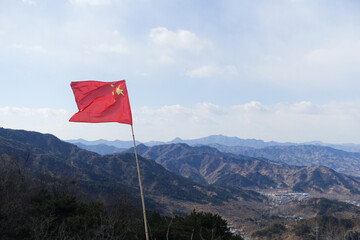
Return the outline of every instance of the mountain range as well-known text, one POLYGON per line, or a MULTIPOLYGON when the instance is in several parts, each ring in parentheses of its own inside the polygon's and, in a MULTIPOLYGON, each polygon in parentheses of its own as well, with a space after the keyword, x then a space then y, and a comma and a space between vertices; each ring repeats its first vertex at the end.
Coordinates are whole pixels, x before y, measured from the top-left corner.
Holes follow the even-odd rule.
MULTIPOLYGON (((60 179, 75 180, 82 192, 90 192, 92 196, 104 198, 109 198, 114 195, 115 189, 123 189, 130 192, 135 195, 138 195, 138 181, 134 154, 130 153, 115 154, 102 156, 96 153, 81 149, 75 145, 64 142, 52 135, 20 130, 15 130, 0 128, 0 156, 5 157, 15 157, 31 171, 34 176, 44 179, 60 179)), ((240 188, 226 188, 214 185, 206 185, 194 182, 167 170, 163 167, 152 160, 139 156, 140 166, 145 194, 146 194, 147 200, 153 208, 170 211, 171 207, 165 206, 174 202, 189 202, 195 204, 210 204, 221 205, 228 201, 237 201, 243 199, 254 201, 262 201, 264 197, 253 191, 244 190, 240 188)), ((191 208, 186 210, 191 212, 191 208)))
MULTIPOLYGON (((166 142, 158 141, 154 141, 144 142, 145 145, 150 146, 169 144, 176 143, 184 143, 192 146, 201 145, 210 145, 217 144, 227 146, 238 146, 254 148, 263 148, 271 146, 283 146, 304 145, 327 146, 332 148, 350 152, 360 152, 360 144, 347 143, 345 144, 332 144, 324 143, 319 141, 315 141, 302 143, 298 143, 286 142, 284 143, 273 141, 266 142, 262 140, 254 139, 243 139, 236 137, 230 137, 222 135, 211 135, 211 136, 195 139, 188 140, 184 140, 180 138, 176 138, 171 141, 166 142)), ((125 148, 129 148, 133 146, 133 141, 123 141, 117 140, 111 141, 100 139, 102 140, 89 141, 82 139, 74 139, 65 141, 75 144, 80 143, 86 145, 93 145, 104 144, 109 146, 113 146, 121 149, 125 148)), ((137 145, 143 142, 136 141, 137 145)))
MULTIPOLYGON (((265 150, 249 148, 240 153, 248 156, 222 152, 211 146, 190 146, 183 143, 152 146, 138 145, 138 153, 143 157, 141 161, 147 191, 154 195, 164 195, 164 191, 171 189, 172 197, 180 199, 219 201, 224 201, 231 198, 235 199, 241 195, 246 198, 257 198, 252 193, 244 192, 243 188, 250 189, 286 188, 296 191, 309 192, 315 194, 335 194, 342 195, 357 194, 359 190, 359 182, 354 178, 337 172, 327 167, 316 164, 307 167, 299 161, 288 162, 283 153, 283 159, 275 158, 275 150, 265 155, 265 150), (228 192, 238 192, 238 196, 231 196, 228 192), (209 199, 209 195, 218 196, 209 199)), ((74 177, 83 182, 95 181, 109 184, 115 183, 127 189, 135 190, 137 184, 135 166, 131 165, 132 153, 130 148, 127 153, 107 155, 103 156, 80 148, 72 144, 66 143, 51 135, 25 131, 0 128, 0 151, 9 155, 13 154, 24 160, 34 174, 61 175, 67 177, 74 177)), ((277 146, 276 148, 285 149, 293 148, 297 149, 302 146, 277 146)), ((325 147, 311 147, 315 154, 325 147)), ((347 153, 351 157, 355 153, 347 153)), ((303 147, 307 152, 309 147, 303 147)), ((333 152, 343 152, 338 150, 333 152)))
POLYGON ((171 144, 148 147, 140 144, 137 148, 140 155, 149 159, 153 159, 170 171, 200 183, 204 183, 224 186, 248 188, 249 189, 266 189, 279 188, 290 189, 297 192, 308 192, 312 194, 327 194, 350 195, 360 193, 359 182, 353 177, 338 173, 332 169, 322 166, 315 166, 309 167, 289 165, 289 164, 271 161, 264 158, 236 155, 222 152, 214 148, 207 146, 192 147, 188 145, 179 143, 181 144, 171 144))
MULTIPOLYGON (((223 152, 237 154, 259 158, 265 158, 276 162, 299 166, 324 166, 332 169, 338 172, 354 176, 360 178, 360 152, 356 152, 357 144, 337 145, 328 145, 318 142, 313 142, 305 144, 288 143, 266 142, 261 140, 249 139, 244 140, 234 137, 227 137, 220 135, 214 135, 205 138, 190 140, 182 140, 177 138, 168 143, 154 142, 143 144, 150 147, 153 146, 177 143, 185 143, 191 146, 209 146, 217 149, 223 152), (355 152, 344 151, 340 149, 347 149, 354 150, 355 152)), ((81 143, 74 140, 74 144, 82 148, 99 153, 104 155, 124 151, 124 148, 118 148, 113 145, 122 143, 125 146, 130 146, 130 142, 118 141, 107 142, 101 139, 101 145, 95 145, 99 142, 85 142, 86 144, 81 143)))
MULTIPOLYGON (((309 147, 300 145, 278 146, 259 148, 213 144, 205 145, 178 143, 148 146, 140 143, 137 147, 147 208, 167 215, 188 213, 192 210, 207 211, 220 214, 239 226, 250 226, 254 229, 275 219, 277 215, 285 216, 302 213, 304 217, 317 215, 317 205, 305 200, 292 200, 290 209, 286 203, 275 203, 269 196, 282 197, 283 193, 298 194, 309 193, 311 197, 324 197, 342 200, 350 200, 360 202, 360 183, 357 178, 336 171, 328 167, 311 164, 312 160, 308 159, 308 167, 301 163, 301 154, 306 153, 327 158, 327 152, 334 151, 333 155, 350 154, 342 161, 349 161, 352 154, 326 147, 326 152, 316 155, 316 152, 325 148, 321 146, 309 147), (302 149, 297 155, 298 161, 286 159, 285 152, 290 157, 292 152, 297 152, 298 148, 302 149), (282 155, 276 155, 280 150, 270 150, 275 147, 282 149, 282 155), (301 212, 305 205, 307 212, 301 212), (275 156, 285 156, 280 158, 275 156)), ((135 201, 140 205, 137 173, 133 149, 129 148, 124 152, 104 155, 83 149, 73 144, 62 141, 53 135, 27 131, 0 128, 0 161, 7 158, 15 158, 19 163, 29 169, 34 178, 43 183, 52 185, 53 181, 61 181, 67 184, 75 184, 78 192, 88 200, 95 199, 103 201, 109 201, 116 196, 129 193, 134 196, 135 201)), ((329 205, 332 209, 340 204, 335 202, 329 205)), ((350 214, 352 208, 346 206, 346 214, 350 214)))

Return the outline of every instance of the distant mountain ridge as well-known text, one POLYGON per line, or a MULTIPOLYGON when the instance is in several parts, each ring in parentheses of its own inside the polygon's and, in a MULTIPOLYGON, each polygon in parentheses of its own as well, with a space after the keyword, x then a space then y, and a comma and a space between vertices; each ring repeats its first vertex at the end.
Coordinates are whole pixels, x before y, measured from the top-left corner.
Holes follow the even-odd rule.
MULTIPOLYGON (((83 145, 93 146, 96 145, 102 145, 112 146, 121 149, 127 149, 131 147, 133 147, 133 141, 127 141, 115 140, 111 141, 102 139, 91 141, 90 141, 83 139, 79 138, 81 139, 77 139, 65 140, 65 141, 70 143, 75 144, 79 143, 83 145)), ((136 141, 136 144, 140 144, 140 142, 136 141)))
POLYGON ((220 151, 260 158, 265 158, 276 162, 280 162, 298 166, 318 166, 320 165, 328 167, 338 172, 355 176, 360 177, 360 153, 354 152, 348 152, 325 146, 307 145, 277 146, 271 146, 259 149, 237 146, 229 146, 214 144, 212 146, 220 150, 220 151))
POLYGON ((88 145, 78 142, 74 143, 74 144, 83 149, 93 152, 103 155, 113 154, 120 153, 126 150, 128 148, 118 148, 113 146, 107 145, 103 143, 94 145, 88 145))
MULTIPOLYGON (((230 137, 222 135, 209 135, 211 136, 196 139, 188 140, 184 140, 180 138, 176 138, 171 141, 165 143, 185 143, 189 145, 205 145, 218 144, 228 146, 238 146, 256 148, 263 148, 271 146, 282 146, 303 145, 326 146, 345 151, 354 152, 360 152, 360 144, 347 143, 343 144, 331 144, 325 143, 318 141, 306 142, 302 143, 286 142, 266 141, 255 139, 243 139, 236 137, 230 137)), ((146 143, 143 144, 147 145, 146 143)), ((161 144, 156 144, 159 145, 161 144)), ((148 145, 151 146, 153 145, 148 145)))
MULTIPOLYGON (((284 143, 273 141, 266 142, 262 140, 254 139, 243 139, 236 137, 230 137, 222 135, 211 135, 211 136, 195 139, 188 140, 184 140, 180 138, 176 138, 171 141, 166 142, 156 141, 144 142, 145 146, 153 146, 166 144, 179 143, 183 143, 187 144, 191 146, 200 145, 212 145, 216 144, 235 147, 236 146, 254 148, 263 148, 273 146, 312 145, 321 146, 326 146, 345 151, 352 152, 360 152, 360 144, 354 144, 350 143, 346 144, 330 144, 324 143, 317 141, 301 143, 297 143, 287 142, 284 143)), ((103 140, 89 141, 82 139, 75 139, 73 140, 65 140, 73 144, 80 143, 87 145, 91 145, 104 144, 118 148, 122 149, 125 148, 129 148, 133 146, 133 141, 122 141, 118 140, 112 141, 103 140)), ((142 142, 138 141, 137 140, 136 144, 141 144, 142 142)))
POLYGON ((190 140, 184 140, 180 138, 176 138, 173 140, 167 143, 171 144, 172 143, 185 143, 189 145, 200 145, 219 144, 229 146, 243 146, 257 148, 261 148, 266 146, 281 145, 294 145, 294 143, 281 143, 273 141, 267 142, 266 142, 262 140, 252 139, 241 139, 237 137, 229 137, 222 135, 211 135, 211 136, 190 140))

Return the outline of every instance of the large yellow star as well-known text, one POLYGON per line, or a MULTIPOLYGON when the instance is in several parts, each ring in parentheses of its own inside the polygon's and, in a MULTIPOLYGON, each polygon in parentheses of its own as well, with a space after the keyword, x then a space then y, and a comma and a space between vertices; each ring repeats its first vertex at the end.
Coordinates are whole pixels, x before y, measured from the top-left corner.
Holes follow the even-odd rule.
POLYGON ((119 88, 121 87, 119 85, 116 89, 117 94, 120 95, 120 94, 124 96, 123 89, 119 88))

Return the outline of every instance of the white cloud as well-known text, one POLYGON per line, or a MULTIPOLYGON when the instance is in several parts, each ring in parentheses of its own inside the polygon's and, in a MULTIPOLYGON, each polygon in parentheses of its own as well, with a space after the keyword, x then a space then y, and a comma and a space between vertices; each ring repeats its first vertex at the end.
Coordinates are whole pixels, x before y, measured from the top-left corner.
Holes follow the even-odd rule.
POLYGON ((164 115, 181 114, 185 114, 187 110, 182 106, 178 104, 174 105, 166 105, 158 109, 152 109, 146 106, 142 107, 139 112, 140 114, 145 115, 154 115, 158 116, 159 114, 164 115))
POLYGON ((22 0, 23 3, 30 5, 36 5, 36 1, 34 0, 22 0))
POLYGON ((88 6, 95 6, 110 5, 112 2, 112 0, 69 0, 70 3, 74 5, 83 6, 81 7, 88 6))
MULTIPOLYGON (((208 102, 204 102, 188 107, 179 104, 167 105, 157 108, 145 106, 139 109, 133 109, 134 124, 136 128, 137 139, 141 141, 156 140, 170 140, 176 137, 189 139, 207 136, 213 134, 221 134, 229 136, 237 136, 241 138, 256 138, 268 141, 272 140, 284 142, 288 141, 295 142, 303 142, 317 140, 332 143, 339 143, 350 142, 359 143, 358 133, 360 132, 360 100, 348 102, 329 102, 325 104, 318 104, 308 101, 302 101, 293 103, 283 102, 271 104, 265 104, 258 101, 253 101, 238 105, 226 107, 208 102)), ((80 124, 67 122, 70 117, 68 110, 61 109, 13 107, 0 107, 0 126, 11 128, 18 128, 52 133, 64 139, 79 138, 94 139, 98 138, 113 139, 123 139, 130 136, 126 128, 118 124, 80 124), (112 129, 125 128, 119 132, 112 129)))
POLYGON ((293 103, 281 102, 269 105, 257 101, 253 101, 246 103, 225 108, 216 104, 206 102, 197 104, 192 107, 186 107, 179 105, 166 106, 156 109, 145 107, 140 111, 133 112, 136 117, 135 122, 142 138, 149 140, 169 140, 174 137, 189 138, 187 139, 206 136, 213 134, 222 134, 230 136, 237 136, 241 138, 253 138, 262 139, 268 141, 272 140, 286 142, 286 141, 299 142, 303 142, 317 140, 333 143, 339 143, 350 142, 359 143, 358 134, 360 131, 360 100, 349 102, 331 102, 324 104, 315 104, 310 101, 302 101, 293 103))
POLYGON ((278 103, 271 105, 266 105, 259 103, 251 103, 240 105, 235 107, 232 117, 242 124, 241 128, 246 135, 251 138, 258 138, 268 140, 303 142, 307 141, 320 140, 325 142, 340 143, 351 141, 359 143, 356 136, 360 128, 359 121, 360 123, 360 101, 346 102, 332 102, 324 104, 315 104, 309 101, 303 101, 294 103, 278 103), (251 111, 245 106, 260 106, 267 111, 251 111))
POLYGON ((183 137, 188 134, 193 135, 201 134, 204 129, 214 128, 215 131, 218 123, 218 118, 227 114, 225 110, 218 105, 212 103, 204 102, 195 105, 194 107, 185 107, 179 104, 172 105, 168 105, 155 109, 148 107, 142 107, 140 111, 133 111, 134 121, 138 130, 140 138, 151 140, 170 140, 169 137, 183 137), (149 134, 152 136, 149 138, 149 134))
POLYGON ((354 36, 347 39, 341 39, 337 41, 331 43, 326 46, 314 49, 307 53, 304 58, 309 64, 328 68, 331 67, 352 67, 357 66, 360 62, 360 36, 354 37, 354 36))
MULTIPOLYGON (((201 129, 200 135, 207 135, 215 132, 232 135, 225 125, 231 127, 240 138, 243 134, 249 137, 286 138, 286 133, 281 131, 281 124, 294 131, 291 137, 295 138, 297 129, 303 127, 298 119, 308 126, 316 126, 320 118, 325 123, 313 131, 320 137, 320 129, 326 128, 337 115, 339 125, 343 124, 357 128, 350 120, 358 116, 357 109, 353 103, 344 104, 338 101, 358 98, 359 81, 360 45, 358 5, 352 0, 340 5, 334 2, 302 0, 270 1, 223 1, 204 4, 197 2, 163 4, 156 1, 88 0, 68 0, 45 4, 36 0, 3 1, 1 6, 12 11, 2 11, 0 18, 0 47, 2 78, 14 82, 30 91, 42 91, 44 87, 55 89, 68 84, 69 79, 116 79, 122 76, 133 81, 133 87, 140 86, 136 106, 141 102, 147 102, 146 90, 150 86, 154 86, 164 93, 153 97, 149 104, 178 101, 179 105, 155 108, 151 105, 148 111, 157 111, 163 122, 170 129, 158 128, 166 136, 179 136, 186 125, 201 129), (171 95, 172 89, 198 89, 203 91, 190 91, 185 97, 178 94, 171 95), (279 98, 284 101, 307 100, 311 101, 266 104, 279 98), (215 95, 218 80, 227 81, 215 95), (199 101, 213 101, 212 105, 208 103, 195 104, 199 101), (248 101, 250 96, 263 101, 248 101), (329 102, 320 105, 314 101, 329 102), (224 106, 215 105, 220 100, 224 106), (208 83, 212 76, 216 81, 208 83), (38 4, 37 9, 29 5, 38 4), (300 4, 289 4, 295 1, 300 4), (196 81, 192 78, 203 78, 196 81)), ((19 91, 9 84, 2 85, 2 104, 10 104, 11 91, 19 91)), ((157 115, 133 115, 152 126, 157 124, 157 115)), ((341 129, 344 135, 354 133, 333 123, 334 130, 328 130, 324 136, 341 129)), ((37 94, 28 104, 41 104, 41 95, 37 94)), ((65 95, 53 100, 57 107, 62 105, 65 95)), ((148 133, 147 138, 158 138, 148 129, 143 129, 148 133)), ((18 94, 18 101, 24 102, 21 98, 24 94, 18 94)), ((183 130, 190 137, 192 131, 183 130)), ((13 124, 10 118, 7 124, 13 124)))
POLYGON ((315 114, 319 113, 321 107, 319 106, 314 105, 311 101, 302 101, 291 105, 290 108, 293 112, 302 113, 311 114, 315 114))
POLYGON ((171 31, 164 27, 158 27, 150 30, 150 37, 153 42, 158 45, 167 47, 178 50, 182 50, 199 51, 209 44, 209 41, 199 39, 195 34, 189 31, 185 30, 171 31))
POLYGON ((239 105, 237 105, 233 106, 233 109, 241 110, 247 112, 264 112, 268 111, 268 107, 265 105, 257 101, 251 101, 251 102, 239 105))
POLYGON ((69 121, 70 116, 67 110, 63 109, 43 108, 36 108, 20 107, 9 106, 5 107, 0 107, 0 126, 5 128, 18 129, 22 129, 30 131, 37 131, 43 133, 49 133, 53 134, 58 137, 63 138, 66 136, 76 135, 80 126, 69 127, 69 121))
POLYGON ((0 115, 5 116, 16 116, 20 117, 29 116, 41 116, 42 118, 46 118, 59 116, 63 116, 67 115, 67 111, 65 109, 61 109, 41 108, 32 108, 20 107, 16 107, 6 106, 8 107, 4 107, 0 108, 0 115))
POLYGON ((175 61, 171 56, 165 55, 161 55, 156 58, 153 58, 148 60, 148 63, 153 64, 171 64, 175 63, 175 61))
POLYGON ((227 112, 222 108, 219 105, 208 102, 204 102, 196 105, 197 110, 196 110, 195 114, 196 113, 203 115, 207 114, 222 115, 227 114, 227 112))
POLYGON ((231 65, 223 66, 210 65, 206 65, 201 67, 200 67, 187 72, 187 74, 189 77, 198 78, 206 78, 215 77, 221 75, 231 76, 235 76, 239 73, 238 72, 235 66, 231 65))
POLYGON ((45 50, 42 46, 38 45, 27 45, 21 44, 15 43, 17 44, 13 44, 9 47, 11 48, 19 50, 34 52, 45 52, 45 50))
POLYGON ((94 51, 108 53, 126 54, 129 52, 128 48, 122 44, 102 44, 92 47, 93 52, 94 51))
POLYGON ((195 105, 195 108, 187 108, 179 104, 171 105, 166 105, 160 108, 156 109, 152 109, 148 107, 142 107, 138 113, 142 115, 165 116, 169 116, 173 117, 176 115, 181 115, 187 117, 196 115, 203 116, 218 115, 222 115, 226 114, 226 111, 222 108, 219 105, 208 102, 203 102, 195 105))
POLYGON ((153 122, 165 124, 170 124, 170 123, 183 125, 184 124, 191 124, 193 121, 204 124, 214 124, 214 116, 226 115, 228 113, 218 105, 212 103, 206 102, 197 104, 194 108, 187 108, 182 106, 178 104, 169 106, 167 105, 157 109, 151 109, 148 107, 142 107, 140 111, 135 113, 136 116, 138 113, 138 120, 141 122, 153 122))
POLYGON ((360 61, 360 36, 352 35, 340 36, 335 39, 334 38, 326 42, 303 49, 293 49, 289 52, 285 52, 272 55, 264 55, 258 58, 258 62, 250 67, 254 75, 261 81, 274 83, 283 87, 305 91, 308 89, 332 89, 333 91, 350 84, 358 84, 356 77, 360 72, 358 68, 360 61))
POLYGON ((314 104, 310 101, 302 101, 293 103, 281 102, 271 105, 264 104, 258 101, 252 101, 244 104, 236 105, 232 107, 235 111, 248 114, 286 114, 309 115, 317 114, 321 114, 325 113, 324 106, 320 105, 314 104))

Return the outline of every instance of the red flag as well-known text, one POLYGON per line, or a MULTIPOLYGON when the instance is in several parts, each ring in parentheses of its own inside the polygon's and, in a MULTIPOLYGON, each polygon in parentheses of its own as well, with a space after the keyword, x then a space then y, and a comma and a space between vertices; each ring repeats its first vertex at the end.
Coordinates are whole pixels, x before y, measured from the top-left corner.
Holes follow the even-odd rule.
POLYGON ((88 122, 92 123, 109 122, 118 122, 132 125, 132 116, 125 80, 110 82, 88 81, 71 82, 71 87, 73 91, 79 112, 73 115, 69 121, 76 122, 88 122))

